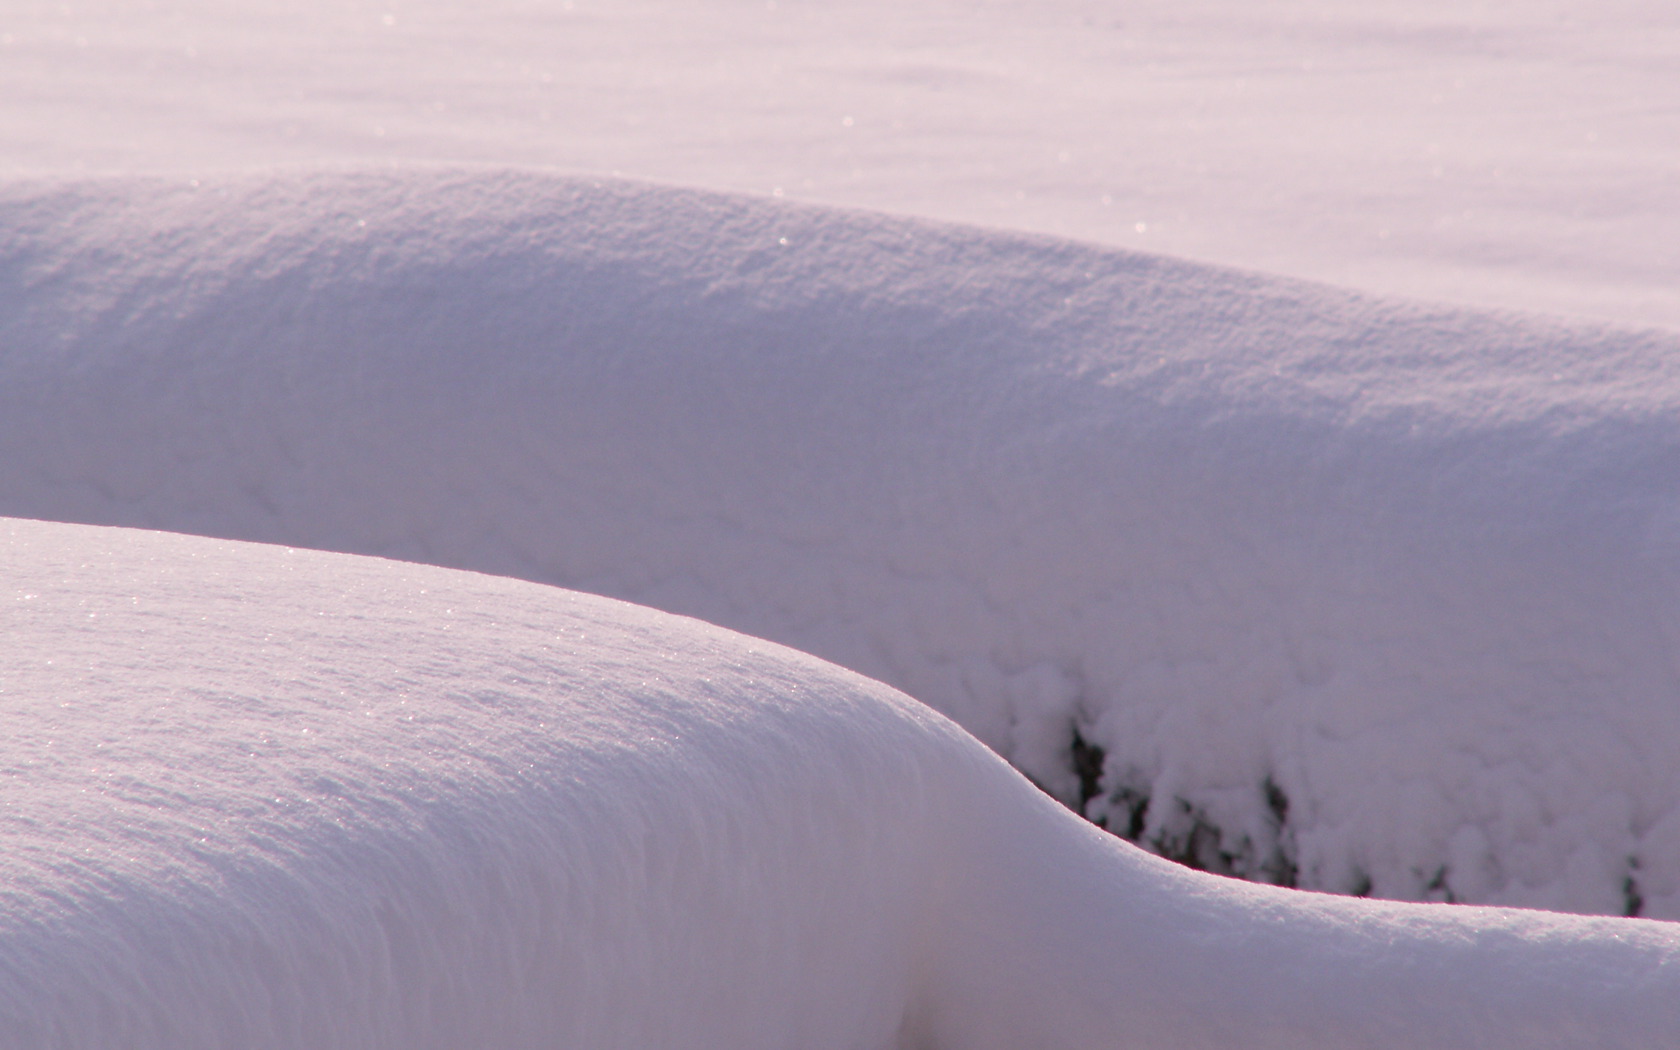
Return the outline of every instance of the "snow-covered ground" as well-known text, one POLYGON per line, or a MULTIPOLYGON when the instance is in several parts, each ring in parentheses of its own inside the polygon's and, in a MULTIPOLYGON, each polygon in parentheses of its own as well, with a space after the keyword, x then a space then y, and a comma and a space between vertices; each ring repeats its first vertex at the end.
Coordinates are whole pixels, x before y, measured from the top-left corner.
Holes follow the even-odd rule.
MULTIPOLYGON (((1680 9, 1657 3, 1284 4, 967 0, 287 3, 94 2, 0 4, 0 515, 172 530, 390 557, 573 587, 697 617, 846 665, 943 711, 1066 803, 1159 853, 1248 878, 1348 893, 1680 918, 1680 109, 1680 9)), ((160 930, 256 899, 208 878, 187 838, 162 837, 151 869, 18 890, 12 960, 38 952, 44 989, 89 939, 52 946, 42 902, 85 904, 142 970, 159 941, 116 928, 162 915, 160 930)), ((1471 911, 1442 919, 1225 887, 1244 923, 1278 906, 1308 942, 1332 912, 1367 932, 1391 920, 1453 932, 1555 921, 1471 911)), ((388 828, 377 784, 345 829, 287 824, 285 849, 378 853, 388 828)), ((310 702, 273 648, 247 657, 281 705, 310 702)), ((255 927, 315 905, 316 881, 300 874, 255 927)), ((983 822, 993 794, 946 797, 940 820, 983 822)), ((238 805, 205 779, 158 807, 238 805)), ((245 846, 204 834, 210 864, 247 871, 245 846)), ((1027 847, 1059 817, 1000 826, 1027 847)), ((100 645, 144 646, 144 629, 101 630, 100 645)), ((1556 921, 1564 940, 1613 928, 1556 921)), ((71 703, 49 679, 28 702, 71 703)), ((290 759, 239 776, 290 777, 290 759)), ((1569 974, 1598 947, 1560 951, 1569 974)))
POLYGON ((533 174, 405 173, 15 184, 0 196, 5 358, 0 376, 0 514, 178 530, 404 558, 557 583, 688 614, 811 652, 897 686, 948 713, 1053 792, 1159 851, 1246 876, 1328 890, 1659 916, 1680 916, 1680 717, 1674 656, 1680 639, 1680 337, 1420 307, 1110 249, 704 193, 533 174))
POLYGON ((1412 296, 1680 327, 1680 7, 1666 0, 1394 0, 1353 4, 1338 0, 608 0, 11 0, 0 6, 0 172, 186 170, 403 160, 536 165, 853 205, 1088 239, 1412 296))
POLYGON ((1362 901, 1236 883, 1173 866, 1095 830, 1046 798, 960 729, 909 698, 803 654, 652 610, 522 582, 395 562, 135 531, 0 521, 0 663, 8 730, 0 749, 7 805, 0 809, 0 1047, 153 1050, 585 1047, 726 1050, 1171 1046, 1188 1050, 1405 1050, 1420 1046, 1485 1050, 1654 1050, 1680 1030, 1680 925, 1362 901))

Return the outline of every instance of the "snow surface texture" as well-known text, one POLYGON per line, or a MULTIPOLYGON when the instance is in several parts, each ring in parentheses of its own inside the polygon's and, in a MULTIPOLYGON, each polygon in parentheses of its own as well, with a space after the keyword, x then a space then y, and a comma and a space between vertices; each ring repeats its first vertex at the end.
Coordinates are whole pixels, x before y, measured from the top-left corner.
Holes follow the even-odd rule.
POLYGON ((552 166, 1034 230, 1351 285, 1375 292, 1680 327, 1680 13, 1673 0, 1286 0, 412 0, 11 0, 0 7, 0 172, 183 172, 302 164, 431 161, 552 166))
POLYGON ((1680 336, 1384 302, 1340 291, 1105 248, 696 191, 502 171, 405 171, 221 178, 12 181, 0 197, 0 514, 175 530, 396 557, 556 583, 684 613, 808 651, 894 685, 950 715, 1057 795, 1160 852, 1245 876, 1337 891, 1680 918, 1680 336))
POLYGON ((1187 871, 1102 834, 1053 803, 956 726, 898 692, 798 652, 636 606, 521 582, 404 563, 128 530, 0 521, 0 679, 8 730, 0 749, 6 804, 0 811, 0 1045, 18 1050, 162 1050, 522 1047, 730 1050, 1171 1046, 1177 1050, 1657 1049, 1680 1031, 1680 926, 1649 921, 1383 903, 1277 890, 1187 871))

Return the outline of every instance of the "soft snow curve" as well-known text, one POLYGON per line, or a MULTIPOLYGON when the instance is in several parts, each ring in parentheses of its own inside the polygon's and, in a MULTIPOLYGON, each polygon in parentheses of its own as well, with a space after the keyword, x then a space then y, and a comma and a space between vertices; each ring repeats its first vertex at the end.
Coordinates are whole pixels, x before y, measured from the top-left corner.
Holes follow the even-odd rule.
POLYGON ((1680 1031, 1680 927, 1660 922, 1369 902, 1255 886, 1177 868, 1097 831, 1053 803, 957 727, 897 692, 798 652, 643 608, 512 580, 380 560, 127 530, 0 521, 4 806, 0 813, 0 1045, 12 1050, 339 1050, 551 1047, 722 1050, 1171 1046, 1183 1050, 1654 1048, 1680 1031))
POLYGON ((1680 918, 1680 337, 1385 302, 1308 285, 1078 244, 653 186, 508 172, 411 170, 168 180, 19 181, 0 190, 0 514, 167 529, 411 559, 571 586, 698 617, 805 650, 896 686, 951 716, 1055 793, 1159 851, 1243 875, 1339 891, 1680 918))

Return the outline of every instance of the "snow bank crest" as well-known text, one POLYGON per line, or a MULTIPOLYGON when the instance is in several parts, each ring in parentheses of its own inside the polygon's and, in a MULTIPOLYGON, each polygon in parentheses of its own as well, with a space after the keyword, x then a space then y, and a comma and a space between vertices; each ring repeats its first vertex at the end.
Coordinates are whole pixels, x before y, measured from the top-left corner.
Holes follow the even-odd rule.
POLYGON ((10 779, 0 818, 0 1047, 65 1050, 335 1050, 551 1047, 698 1050, 1165 1045, 1186 1048, 1649 1048, 1680 1031, 1680 928, 1668 923, 1380 903, 1282 891, 1189 872, 1104 835, 1055 805, 955 725, 889 688, 782 647, 612 600, 427 566, 127 530, 0 520, 0 675, 8 729, 0 760, 10 779))
POLYGON ((1384 302, 1307 285, 1065 242, 653 186, 492 171, 385 171, 170 181, 16 182, 0 192, 0 513, 157 528, 411 559, 580 588, 702 618, 808 651, 894 685, 950 715, 1054 793, 1158 851, 1231 873, 1343 892, 1680 917, 1680 599, 1675 517, 1680 504, 1680 344, 1675 337, 1384 302))

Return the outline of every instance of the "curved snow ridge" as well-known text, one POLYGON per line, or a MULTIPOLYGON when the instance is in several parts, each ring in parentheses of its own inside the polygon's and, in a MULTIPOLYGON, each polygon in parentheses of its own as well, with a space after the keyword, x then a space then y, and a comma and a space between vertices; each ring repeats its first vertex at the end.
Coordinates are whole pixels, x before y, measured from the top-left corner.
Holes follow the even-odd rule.
POLYGON ((0 671, 8 730, 0 744, 9 802, 0 812, 0 1046, 20 1050, 536 1047, 709 1049, 1151 1046, 1201 1048, 1651 1048, 1680 1030, 1680 927, 1661 922, 1381 903, 1283 891, 1187 871, 1102 834, 1049 800, 958 727, 896 691, 793 650, 645 608, 513 580, 390 561, 174 535, 0 520, 0 671))
POLYGON ((951 716, 1056 794, 1161 853, 1250 877, 1345 892, 1680 917, 1680 338, 1375 300, 1326 288, 1074 243, 650 185, 503 171, 386 170, 163 180, 18 181, 0 189, 0 514, 166 529, 395 557, 566 585, 698 617, 805 650, 901 688, 951 716))

